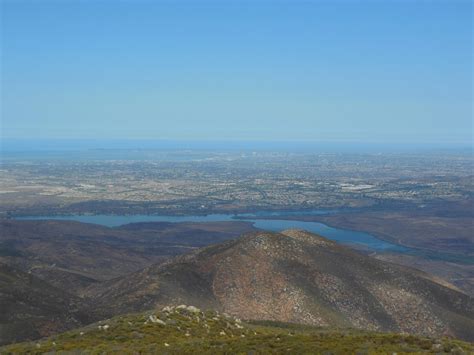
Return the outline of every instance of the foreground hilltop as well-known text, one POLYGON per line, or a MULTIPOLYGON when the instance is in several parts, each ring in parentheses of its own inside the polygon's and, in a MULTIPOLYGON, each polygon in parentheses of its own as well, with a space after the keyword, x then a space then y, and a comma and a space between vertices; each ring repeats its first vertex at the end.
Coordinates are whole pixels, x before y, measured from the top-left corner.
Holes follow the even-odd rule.
POLYGON ((304 231, 290 230, 281 233, 259 232, 247 234, 239 239, 201 249, 121 278, 91 286, 88 292, 95 300, 96 307, 110 314, 134 312, 172 304, 187 303, 206 309, 215 309, 245 319, 281 321, 319 326, 348 327, 377 331, 404 332, 429 336, 450 336, 474 341, 474 301, 469 296, 434 282, 426 274, 365 256, 324 238, 304 231))
POLYGON ((282 323, 262 322, 243 322, 231 316, 212 311, 204 311, 192 306, 181 305, 176 307, 169 307, 140 314, 125 315, 106 320, 80 329, 34 342, 11 345, 0 349, 0 353, 29 353, 34 354, 59 352, 76 353, 164 353, 168 354, 199 353, 219 354, 250 353, 293 353, 297 354, 308 353, 342 354, 353 353, 415 353, 428 352, 458 354, 467 354, 474 351, 472 345, 452 339, 436 339, 407 335, 379 333, 346 329, 340 330, 282 323))

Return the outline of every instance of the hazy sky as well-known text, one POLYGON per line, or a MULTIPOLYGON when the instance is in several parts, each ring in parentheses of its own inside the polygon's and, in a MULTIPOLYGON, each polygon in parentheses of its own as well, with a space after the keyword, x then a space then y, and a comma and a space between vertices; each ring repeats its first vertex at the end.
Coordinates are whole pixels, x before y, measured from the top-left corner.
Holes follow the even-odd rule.
POLYGON ((7 138, 116 138, 275 140, 330 140, 376 142, 442 142, 465 143, 472 140, 472 1, 394 1, 197 1, 17 1, 2 0, 2 137, 7 138))

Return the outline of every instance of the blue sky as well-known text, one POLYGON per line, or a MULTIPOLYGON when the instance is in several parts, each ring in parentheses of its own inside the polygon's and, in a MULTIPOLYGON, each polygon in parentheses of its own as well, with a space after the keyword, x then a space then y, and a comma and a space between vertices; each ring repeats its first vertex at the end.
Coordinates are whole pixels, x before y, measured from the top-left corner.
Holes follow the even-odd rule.
POLYGON ((279 140, 412 143, 469 143, 472 139, 472 5, 470 1, 375 1, 146 1, 14 1, 2 0, 2 138, 45 138, 220 140, 279 140))

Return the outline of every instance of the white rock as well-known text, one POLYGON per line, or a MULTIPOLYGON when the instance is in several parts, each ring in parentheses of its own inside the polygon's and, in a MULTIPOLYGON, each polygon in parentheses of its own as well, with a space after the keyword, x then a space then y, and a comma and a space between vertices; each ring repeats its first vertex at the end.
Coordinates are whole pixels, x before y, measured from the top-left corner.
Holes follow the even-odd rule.
POLYGON ((188 306, 186 309, 190 312, 195 313, 199 313, 200 311, 200 309, 194 306, 188 306))
POLYGON ((166 347, 167 347, 171 346, 167 343, 164 343, 165 348, 166 347))
POLYGON ((166 325, 166 323, 160 319, 158 318, 154 315, 150 315, 149 318, 149 319, 152 323, 156 323, 162 325, 166 325))

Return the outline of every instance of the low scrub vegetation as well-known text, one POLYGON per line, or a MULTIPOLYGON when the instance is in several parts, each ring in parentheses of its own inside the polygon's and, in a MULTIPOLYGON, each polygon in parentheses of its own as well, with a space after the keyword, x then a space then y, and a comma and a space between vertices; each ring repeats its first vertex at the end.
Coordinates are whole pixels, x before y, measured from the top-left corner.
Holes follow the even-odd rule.
POLYGON ((437 353, 466 354, 474 351, 472 344, 450 339, 434 339, 402 334, 368 332, 349 329, 331 329, 272 322, 243 322, 233 317, 213 311, 202 311, 194 307, 185 305, 176 307, 166 307, 160 311, 121 316, 97 323, 86 327, 34 342, 14 344, 0 349, 2 354, 29 353, 33 354, 48 353, 79 352, 89 354, 114 353, 166 353, 170 354, 193 353, 207 353, 211 354, 226 353, 236 354, 285 353, 307 354, 312 353, 336 354, 353 353, 363 354, 384 353, 437 353))

